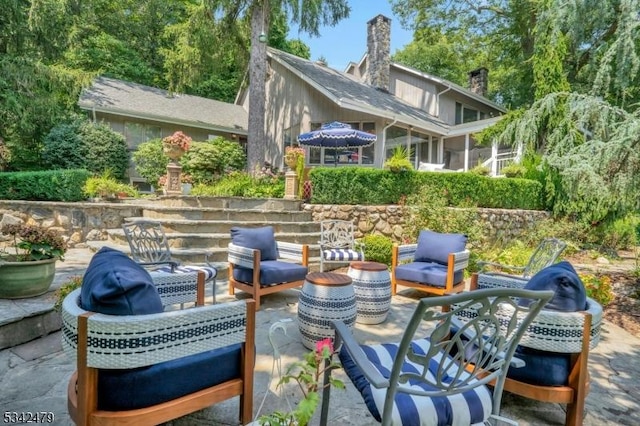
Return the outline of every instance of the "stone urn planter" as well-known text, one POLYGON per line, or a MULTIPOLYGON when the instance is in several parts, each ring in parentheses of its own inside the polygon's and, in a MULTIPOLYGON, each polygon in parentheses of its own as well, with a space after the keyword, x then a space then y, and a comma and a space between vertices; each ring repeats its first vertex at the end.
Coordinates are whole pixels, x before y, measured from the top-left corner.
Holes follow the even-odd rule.
POLYGON ((37 261, 8 261, 0 260, 0 298, 11 299, 26 298, 40 295, 46 293, 49 289, 53 281, 55 274, 55 264, 58 258, 51 258, 37 261))

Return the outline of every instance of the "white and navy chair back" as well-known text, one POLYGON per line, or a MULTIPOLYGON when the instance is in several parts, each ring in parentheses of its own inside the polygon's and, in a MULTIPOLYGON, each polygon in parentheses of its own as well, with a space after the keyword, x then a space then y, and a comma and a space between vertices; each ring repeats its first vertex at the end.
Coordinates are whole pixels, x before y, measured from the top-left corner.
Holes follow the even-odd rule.
POLYGON ((353 261, 365 261, 363 247, 356 243, 354 235, 354 226, 352 222, 341 220, 327 220, 321 222, 320 259, 320 271, 323 272, 325 263, 349 263, 353 261))

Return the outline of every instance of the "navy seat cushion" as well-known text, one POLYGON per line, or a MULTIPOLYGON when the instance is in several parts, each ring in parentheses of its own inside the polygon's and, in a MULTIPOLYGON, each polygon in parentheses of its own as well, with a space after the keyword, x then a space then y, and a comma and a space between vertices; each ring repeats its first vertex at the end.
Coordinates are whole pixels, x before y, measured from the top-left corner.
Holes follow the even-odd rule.
POLYGON ((553 290, 555 293, 551 300, 545 305, 544 309, 565 312, 575 312, 585 310, 587 305, 586 298, 586 290, 584 285, 571 264, 565 260, 556 264, 546 267, 533 276, 526 284, 523 288, 531 290, 553 290))
POLYGON ((273 227, 269 226, 264 227, 250 228, 232 227, 230 231, 232 243, 239 246, 259 250, 261 261, 268 260, 277 260, 278 256, 277 246, 273 227))
POLYGON ((137 409, 154 405, 178 398, 241 376, 241 343, 230 346, 142 368, 129 370, 112 370, 100 369, 98 381, 98 409, 112 411, 137 409))
POLYGON ((424 230, 420 232, 417 243, 417 248, 414 257, 414 261, 419 262, 435 262, 443 264, 447 264, 449 254, 462 251, 466 248, 467 236, 462 234, 455 234, 439 233, 428 230, 424 230))
POLYGON ((526 363, 524 367, 518 368, 509 368, 507 377, 519 381, 531 384, 543 386, 564 386, 568 384, 568 379, 570 371, 570 366, 571 354, 565 353, 548 352, 535 349, 518 346, 514 356, 521 359, 526 363))
MULTIPOLYGON (((304 280, 308 272, 308 267, 297 264, 288 262, 273 260, 271 261, 262 261, 260 264, 260 274, 259 281, 261 285, 269 285, 295 281, 304 280)), ((235 266, 233 270, 233 276, 235 280, 247 283, 252 283, 253 277, 253 270, 239 266, 235 266)))
MULTIPOLYGON (((438 287, 446 287, 447 271, 447 266, 434 262, 426 262, 414 262, 397 266, 395 270, 395 278, 401 280, 423 283, 438 287)), ((455 271, 453 283, 457 283, 463 280, 464 276, 464 271, 455 271)))
POLYGON ((122 252, 108 247, 102 247, 92 258, 83 277, 80 300, 80 305, 83 309, 94 312, 113 315, 137 315, 159 313, 163 312, 162 302, 150 275, 145 269, 122 252))

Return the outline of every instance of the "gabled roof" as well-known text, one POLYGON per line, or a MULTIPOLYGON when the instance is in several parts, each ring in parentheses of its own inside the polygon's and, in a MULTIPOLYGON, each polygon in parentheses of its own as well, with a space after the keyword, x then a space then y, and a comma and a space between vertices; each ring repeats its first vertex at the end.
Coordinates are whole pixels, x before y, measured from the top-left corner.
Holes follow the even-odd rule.
POLYGON ((83 89, 78 104, 82 109, 130 117, 183 125, 199 128, 228 132, 246 135, 248 126, 248 115, 242 106, 196 96, 180 94, 172 94, 165 90, 105 77, 98 77, 89 88, 83 89))
MULTIPOLYGON (((448 80, 423 72, 411 67, 395 62, 391 62, 390 66, 411 74, 421 79, 450 88, 451 90, 489 106, 506 114, 507 111, 504 107, 494 102, 487 98, 448 80)), ((346 67, 344 72, 349 74, 351 69, 360 68, 368 59, 368 55, 366 52, 361 59, 357 63, 352 61, 346 67)))
POLYGON ((381 91, 359 81, 346 74, 323 65, 274 49, 268 48, 268 55, 288 69, 338 105, 343 108, 379 116, 441 134, 446 134, 449 128, 447 124, 424 111, 411 105, 390 93, 381 91))

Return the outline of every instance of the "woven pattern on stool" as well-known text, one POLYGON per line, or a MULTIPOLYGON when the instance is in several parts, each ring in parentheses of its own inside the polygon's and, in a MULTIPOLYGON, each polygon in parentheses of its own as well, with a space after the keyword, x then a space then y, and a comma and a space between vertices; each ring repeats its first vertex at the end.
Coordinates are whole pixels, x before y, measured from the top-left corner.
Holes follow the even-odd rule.
POLYGON ((315 343, 327 337, 334 338, 334 332, 330 324, 332 320, 342 321, 352 329, 356 319, 356 300, 353 285, 333 286, 314 285, 306 280, 303 285, 298 304, 298 322, 303 344, 309 349, 315 349, 315 343))
POLYGON ((356 296, 357 316, 356 322, 364 324, 378 324, 384 321, 387 317, 391 304, 391 283, 389 271, 387 269, 367 270, 366 264, 363 268, 354 268, 353 266, 349 269, 348 274, 352 279, 354 290, 356 296))

